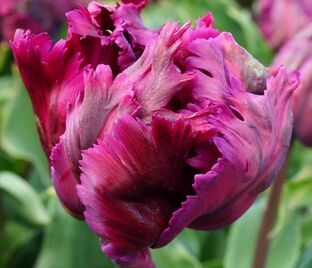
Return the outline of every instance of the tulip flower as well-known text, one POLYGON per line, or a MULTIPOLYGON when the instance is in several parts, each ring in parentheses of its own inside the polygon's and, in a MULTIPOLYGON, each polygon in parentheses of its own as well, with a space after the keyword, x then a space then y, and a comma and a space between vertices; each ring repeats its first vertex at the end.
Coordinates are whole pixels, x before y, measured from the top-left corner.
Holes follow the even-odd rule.
POLYGON ((296 36, 283 46, 276 56, 272 65, 278 67, 282 65, 289 70, 299 70, 301 75, 300 84, 293 96, 294 127, 294 133, 306 146, 312 146, 312 121, 311 119, 312 107, 312 55, 311 51, 312 45, 312 24, 310 24, 296 35, 296 36))
POLYGON ((258 0, 258 13, 257 17, 259 26, 265 38, 273 49, 278 49, 295 35, 299 31, 306 26, 312 22, 312 2, 309 0, 258 0))
POLYGON ((16 29, 20 28, 25 29, 31 29, 35 33, 39 33, 43 31, 49 32, 53 36, 58 32, 65 21, 65 13, 69 10, 73 9, 77 4, 86 4, 86 0, 56 0, 52 1, 48 0, 28 0, 24 1, 20 0, 2 0, 0 7, 0 41, 7 41, 12 39, 16 29))
POLYGON ((176 23, 167 23, 158 30, 148 30, 142 23, 139 14, 146 1, 127 1, 113 8, 95 3, 68 13, 69 27, 68 38, 53 45, 45 34, 35 35, 27 31, 18 30, 11 45, 18 66, 33 104, 42 144, 50 160, 53 183, 57 194, 65 208, 73 215, 86 221, 92 231, 99 236, 103 252, 121 267, 154 267, 148 248, 164 247, 186 227, 202 230, 211 230, 223 227, 235 221, 252 205, 259 193, 268 188, 280 170, 289 146, 292 130, 291 96, 298 83, 297 72, 288 73, 283 69, 270 69, 263 66, 237 44, 230 33, 221 33, 213 27, 212 17, 210 13, 198 20, 196 28, 190 28, 190 22, 181 27, 176 23))

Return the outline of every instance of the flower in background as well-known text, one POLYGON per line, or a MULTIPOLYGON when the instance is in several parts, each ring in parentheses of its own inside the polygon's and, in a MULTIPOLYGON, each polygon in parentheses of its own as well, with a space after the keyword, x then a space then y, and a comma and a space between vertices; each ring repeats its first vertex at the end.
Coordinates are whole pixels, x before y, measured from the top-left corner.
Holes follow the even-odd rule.
POLYGON ((278 49, 286 42, 290 39, 300 30, 307 25, 312 22, 312 1, 308 0, 258 0, 258 11, 257 18, 259 26, 264 36, 268 42, 270 46, 274 49, 278 49))
POLYGON ((12 39, 16 29, 20 28, 25 29, 29 29, 36 34, 44 31, 54 36, 58 32, 65 21, 65 12, 74 8, 79 4, 86 4, 85 0, 35 0, 2 0, 0 7, 0 41, 6 40, 7 41, 12 39))
POLYGON ((84 219, 101 240, 102 250, 121 267, 154 267, 148 249, 166 245, 186 227, 204 230, 220 228, 233 222, 243 214, 255 200, 258 194, 270 185, 282 166, 290 141, 292 130, 291 96, 298 83, 297 73, 287 74, 284 69, 266 69, 238 45, 229 33, 221 33, 214 29, 211 13, 199 19, 195 28, 190 28, 190 22, 180 28, 177 23, 168 23, 157 30, 148 30, 142 23, 139 14, 147 1, 125 1, 114 8, 92 2, 87 9, 82 7, 67 14, 69 23, 68 38, 53 45, 46 34, 35 35, 28 31, 18 30, 11 45, 14 55, 32 102, 43 147, 50 160, 53 184, 60 199, 66 209, 76 217, 84 219))
POLYGON ((312 146, 312 120, 311 116, 312 112, 312 23, 296 35, 296 36, 283 46, 276 56, 272 65, 278 67, 282 65, 289 70, 296 70, 300 71, 301 78, 299 87, 295 92, 293 98, 294 126, 294 133, 303 143, 309 146, 312 146))

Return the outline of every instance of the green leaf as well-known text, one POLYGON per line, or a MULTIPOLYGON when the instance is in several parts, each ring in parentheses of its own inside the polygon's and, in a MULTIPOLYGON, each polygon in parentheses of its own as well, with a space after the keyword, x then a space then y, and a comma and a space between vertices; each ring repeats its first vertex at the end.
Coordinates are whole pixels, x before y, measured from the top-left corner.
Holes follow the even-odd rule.
POLYGON ((306 247, 304 251, 297 267, 298 268, 311 268, 312 266, 312 243, 309 243, 311 244, 307 247, 306 247))
POLYGON ((60 205, 56 197, 52 197, 49 203, 50 212, 52 216, 50 224, 46 227, 42 249, 36 264, 34 268, 84 268, 88 267, 93 268, 100 268, 104 267, 107 268, 114 267, 111 261, 107 259, 100 249, 100 245, 98 239, 95 234, 93 234, 86 224, 85 222, 79 221, 68 215, 60 205))
MULTIPOLYGON (((234 268, 238 267, 243 268, 250 268, 252 265, 258 234, 262 220, 262 217, 264 209, 264 205, 260 202, 255 204, 240 220, 232 226, 229 234, 227 251, 226 252, 224 264, 225 268, 234 268)), ((301 223, 300 214, 294 210, 288 212, 288 216, 286 221, 279 232, 272 232, 271 237, 272 241, 268 253, 266 268, 294 268, 299 256, 301 244, 302 244, 301 227, 301 223)))
POLYGON ((222 260, 210 260, 212 261, 207 261, 203 263, 203 268, 223 268, 223 265, 222 260))
POLYGON ((46 225, 49 220, 49 216, 48 216, 37 192, 24 180, 13 173, 7 172, 0 172, 0 190, 8 194, 15 199, 18 205, 22 214, 27 221, 33 224, 40 225, 46 225))
POLYGON ((273 54, 266 43, 263 39, 259 30, 257 26, 253 21, 250 11, 246 9, 239 9, 237 6, 233 5, 229 7, 227 12, 230 17, 239 24, 242 30, 242 34, 244 37, 244 43, 241 44, 248 50, 249 54, 250 53, 262 63, 262 64, 267 65, 271 64, 273 56, 273 54))
POLYGON ((37 254, 38 250, 40 246, 40 229, 32 227, 23 223, 11 220, 4 222, 3 231, 0 235, 0 243, 1 253, 0 258, 3 262, 3 267, 11 268, 20 267, 32 267, 33 261, 37 254))
POLYGON ((0 74, 7 73, 9 70, 9 66, 12 59, 12 57, 10 49, 7 43, 5 42, 1 42, 0 45, 0 74))
POLYGON ((292 148, 292 152, 290 157, 290 161, 288 171, 288 178, 295 179, 300 179, 305 176, 309 174, 311 175, 312 165, 312 149, 304 146, 297 140, 296 139, 293 143, 292 148))
POLYGON ((163 248, 152 250, 153 259, 157 267, 166 268, 178 267, 181 268, 190 268, 188 267, 197 268, 203 268, 203 267, 199 260, 194 256, 180 239, 176 238, 165 247, 163 248))
POLYGON ((14 96, 14 91, 12 90, 11 89, 14 83, 14 82, 11 76, 5 75, 7 76, 1 76, 0 79, 0 102, 8 99, 14 96))
POLYGON ((229 235, 228 240, 227 248, 224 260, 224 268, 248 268, 252 267, 252 263, 259 229, 261 224, 264 207, 264 202, 259 202, 255 204, 231 227, 229 235))
POLYGON ((208 232, 202 232, 189 229, 185 229, 176 239, 183 243, 183 244, 189 253, 193 255, 195 258, 199 258, 201 250, 201 246, 204 240, 208 234, 208 232))
POLYGON ((50 176, 47 161, 40 144, 36 128, 33 111, 26 91, 22 84, 22 82, 17 74, 15 74, 15 83, 11 90, 17 95, 9 102, 8 102, 4 110, 2 126, 1 143, 4 150, 13 157, 26 160, 34 164, 41 176, 44 185, 49 186, 50 184, 50 176))
POLYGON ((294 268, 300 255, 301 239, 301 224, 300 215, 297 213, 293 213, 291 218, 274 240, 270 248, 267 261, 266 268, 281 268, 279 267, 288 268, 294 268))
POLYGON ((307 206, 310 206, 312 203, 312 194, 311 196, 312 190, 312 175, 311 173, 311 177, 303 180, 294 181, 290 181, 287 185, 288 198, 289 207, 293 209, 294 208, 299 208, 307 206))
POLYGON ((302 210, 302 234, 303 244, 306 245, 312 243, 312 208, 310 204, 310 207, 302 210))
POLYGON ((202 261, 211 260, 222 260, 224 256, 226 248, 227 238, 226 230, 224 229, 220 229, 222 230, 218 230, 210 232, 205 232, 206 234, 201 244, 200 260, 202 261))

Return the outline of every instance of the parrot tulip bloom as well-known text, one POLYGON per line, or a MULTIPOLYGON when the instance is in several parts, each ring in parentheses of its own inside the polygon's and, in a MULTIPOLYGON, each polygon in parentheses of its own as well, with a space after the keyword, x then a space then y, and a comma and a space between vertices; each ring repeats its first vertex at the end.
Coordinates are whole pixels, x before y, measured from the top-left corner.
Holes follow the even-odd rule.
POLYGON ((309 0, 258 0, 258 13, 257 17, 259 26, 264 36, 272 48, 277 49, 279 48, 289 40, 299 31, 310 23, 312 22, 312 2, 309 0))
POLYGON ((299 87, 295 92, 293 96, 294 127, 294 133, 306 146, 312 146, 312 120, 310 115, 312 114, 312 55, 311 51, 312 45, 312 23, 300 32, 291 40, 282 47, 274 60, 273 66, 278 67, 282 65, 290 71, 295 70, 300 71, 301 78, 299 87))
POLYGON ((188 23, 181 27, 176 23, 167 23, 158 30, 145 29, 138 12, 145 6, 146 1, 125 1, 115 8, 92 3, 88 7, 68 13, 69 29, 67 40, 59 42, 53 47, 46 35, 34 35, 29 32, 18 31, 11 45, 15 58, 32 101, 43 146, 50 159, 53 184, 60 199, 66 209, 76 217, 84 219, 90 227, 100 238, 102 250, 121 267, 154 267, 148 248, 163 247, 187 227, 203 230, 210 230, 223 227, 235 221, 252 205, 258 194, 270 185, 280 170, 289 146, 292 130, 291 96, 298 83, 297 73, 288 74, 284 69, 269 69, 264 67, 238 45, 229 33, 221 33, 213 28, 211 13, 200 19, 193 30, 188 23))
POLYGON ((35 33, 39 33, 45 31, 54 36, 58 32, 65 21, 65 13, 75 7, 76 5, 86 3, 86 0, 52 0, 54 1, 46 0, 28 0, 24 1, 20 0, 2 0, 0 8, 0 41, 5 40, 7 41, 12 39, 16 29, 20 28, 25 29, 29 29, 35 33))

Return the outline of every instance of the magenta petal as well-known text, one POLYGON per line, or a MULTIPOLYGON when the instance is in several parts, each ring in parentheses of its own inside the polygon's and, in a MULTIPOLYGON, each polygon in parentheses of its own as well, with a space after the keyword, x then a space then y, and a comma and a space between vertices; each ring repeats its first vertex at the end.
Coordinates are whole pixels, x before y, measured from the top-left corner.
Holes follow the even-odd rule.
POLYGON ((113 130, 113 136, 106 135, 104 142, 99 140, 95 147, 84 152, 81 164, 81 185, 77 186, 80 199, 86 207, 85 218, 90 227, 103 241, 103 251, 115 259, 140 251, 154 244, 165 227, 172 213, 180 204, 188 192, 192 191, 191 187, 193 176, 188 176, 184 159, 193 142, 193 136, 190 127, 181 120, 173 123, 161 118, 153 118, 151 130, 141 122, 129 116, 126 116, 119 120, 113 130))
POLYGON ((118 5, 114 8, 93 2, 89 4, 88 9, 82 7, 78 10, 72 11, 67 14, 69 22, 69 35, 70 43, 74 49, 79 51, 83 57, 85 64, 91 64, 94 69, 97 64, 105 64, 110 66, 115 75, 122 70, 133 64, 142 53, 146 44, 154 36, 154 32, 145 28, 139 16, 138 6, 134 5, 118 5))
POLYGON ((73 173, 65 151, 64 142, 62 136, 60 143, 55 146, 52 151, 51 156, 51 169, 52 181, 57 194, 62 203, 66 210, 70 212, 74 216, 78 218, 83 218, 83 214, 84 208, 78 197, 76 187, 78 183, 73 173))
POLYGON ((127 4, 132 4, 136 6, 140 9, 144 8, 147 5, 148 1, 149 0, 122 0, 122 3, 127 4))
POLYGON ((194 93, 198 99, 207 96, 208 99, 221 97, 220 92, 226 92, 228 88, 239 89, 259 94, 262 94, 266 86, 266 81, 269 74, 267 69, 255 59, 244 49, 238 45, 229 33, 223 33, 218 36, 207 40, 203 39, 199 39, 192 42, 189 46, 190 52, 194 55, 187 59, 188 69, 191 70, 198 70, 200 77, 200 84, 195 86, 194 93))
POLYGON ((136 112, 138 108, 136 102, 131 100, 133 97, 132 84, 128 79, 126 75, 121 74, 113 80, 112 72, 109 66, 105 65, 98 65, 96 69, 86 68, 84 72, 84 89, 77 99, 75 107, 71 108, 67 118, 65 136, 64 141, 67 155, 77 179, 79 178, 80 172, 78 163, 80 159, 82 150, 90 148, 103 133, 110 130, 113 123, 126 113, 131 114, 136 112))
POLYGON ((65 41, 59 41, 53 48, 52 42, 46 34, 33 35, 29 31, 17 30, 14 39, 11 43, 12 50, 27 90, 30 96, 35 113, 37 117, 37 124, 42 144, 48 157, 53 146, 57 144, 60 136, 64 133, 67 110, 68 105, 73 105, 79 92, 83 86, 83 81, 82 72, 80 68, 81 63, 76 56, 71 54, 67 49, 65 41))
POLYGON ((232 103, 233 107, 240 113, 241 117, 237 117, 229 107, 221 105, 219 111, 207 120, 221 133, 212 139, 222 156, 207 174, 196 175, 194 184, 195 196, 188 196, 186 201, 182 204, 182 208, 174 212, 168 227, 162 234, 156 245, 158 248, 170 242, 185 226, 208 230, 221 227, 234 221, 245 212, 255 199, 258 194, 269 186, 280 170, 288 149, 291 137, 292 122, 291 118, 291 99, 292 91, 298 86, 298 77, 294 74, 288 76, 284 70, 280 70, 276 76, 269 79, 267 83, 267 89, 263 95, 255 95, 242 91, 230 90, 231 94, 224 95, 224 103, 232 103))
POLYGON ((148 44, 140 59, 125 71, 129 76, 130 80, 134 82, 134 91, 138 101, 141 105, 141 109, 139 113, 141 117, 150 116, 154 112, 163 108, 167 105, 175 94, 189 84, 193 80, 194 76, 192 72, 182 73, 174 63, 174 57, 181 45, 183 36, 189 27, 189 23, 180 28, 177 23, 169 23, 164 25, 160 33, 160 35, 148 44))

